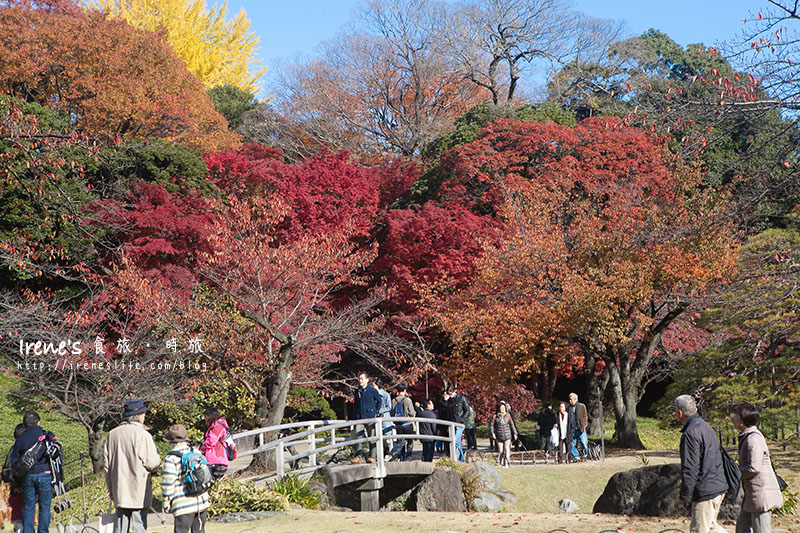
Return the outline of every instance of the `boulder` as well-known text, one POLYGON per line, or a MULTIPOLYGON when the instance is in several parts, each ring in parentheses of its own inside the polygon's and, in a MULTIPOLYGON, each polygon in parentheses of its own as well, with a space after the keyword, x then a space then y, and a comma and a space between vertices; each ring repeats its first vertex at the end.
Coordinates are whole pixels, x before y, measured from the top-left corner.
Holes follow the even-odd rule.
POLYGON ((501 512, 503 509, 503 502, 496 496, 489 492, 482 492, 472 501, 476 511, 481 512, 501 512))
POLYGON ((515 493, 508 491, 496 491, 494 494, 505 504, 511 506, 516 505, 517 500, 517 496, 515 493))
POLYGON ((330 505, 330 498, 328 494, 328 490, 326 484, 319 481, 309 481, 306 486, 311 490, 319 494, 322 503, 321 505, 322 509, 327 509, 330 505))
MULTIPOLYGON (((684 517, 690 514, 689 506, 679 501, 681 479, 680 464, 674 463, 665 465, 643 467, 615 474, 610 479, 603 493, 594 505, 593 512, 629 515, 674 517, 684 517)), ((719 519, 734 519, 738 516, 739 504, 733 504, 726 497, 719 513, 719 519)))
POLYGON ((466 502, 458 473, 453 468, 445 467, 439 467, 413 490, 406 503, 407 510, 422 511, 467 512, 466 502))
POLYGON ((470 464, 479 471, 481 486, 487 491, 496 491, 500 489, 501 481, 500 473, 494 465, 487 461, 477 461, 470 464))

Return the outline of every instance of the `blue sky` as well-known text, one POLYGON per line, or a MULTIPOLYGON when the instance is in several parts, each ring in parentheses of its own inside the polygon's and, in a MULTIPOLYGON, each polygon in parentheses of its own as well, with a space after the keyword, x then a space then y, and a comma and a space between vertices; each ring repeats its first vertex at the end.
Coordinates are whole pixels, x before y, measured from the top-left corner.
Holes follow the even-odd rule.
MULTIPOLYGON (((744 29, 743 20, 766 5, 766 1, 752 0, 573 0, 574 8, 594 17, 625 21, 631 35, 638 35, 652 27, 662 30, 680 44, 685 45, 702 42, 708 45, 721 40, 734 38, 744 29)), ((258 54, 269 70, 263 85, 269 86, 270 76, 279 62, 291 62, 296 56, 313 55, 316 44, 333 37, 348 20, 352 11, 359 2, 355 0, 228 0, 230 14, 236 13, 243 7, 251 21, 251 28, 259 35, 261 46, 258 54)))

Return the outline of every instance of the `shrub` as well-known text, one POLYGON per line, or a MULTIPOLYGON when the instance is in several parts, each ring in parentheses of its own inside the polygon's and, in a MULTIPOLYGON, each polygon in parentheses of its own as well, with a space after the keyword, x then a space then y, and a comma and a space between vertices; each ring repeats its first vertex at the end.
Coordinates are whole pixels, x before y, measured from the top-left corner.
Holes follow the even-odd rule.
POLYGON ((275 493, 283 495, 287 498, 290 503, 298 504, 307 509, 320 509, 322 506, 322 499, 319 493, 311 489, 308 485, 308 480, 300 478, 294 474, 287 475, 275 482, 270 486, 270 490, 275 493))
POLYGON ((331 408, 328 401, 316 390, 306 387, 295 386, 290 389, 287 395, 287 406, 284 413, 284 422, 288 423, 300 421, 317 420, 328 420, 337 418, 336 414, 331 408))
POLYGON ((285 495, 276 493, 264 488, 257 487, 254 483, 230 479, 219 481, 213 486, 209 493, 212 504, 208 512, 209 517, 225 514, 239 512, 264 511, 286 511, 289 503, 285 495))
POLYGON ((798 507, 798 493, 794 492, 787 488, 783 493, 783 505, 774 511, 775 514, 779 516, 787 516, 794 515, 798 507))

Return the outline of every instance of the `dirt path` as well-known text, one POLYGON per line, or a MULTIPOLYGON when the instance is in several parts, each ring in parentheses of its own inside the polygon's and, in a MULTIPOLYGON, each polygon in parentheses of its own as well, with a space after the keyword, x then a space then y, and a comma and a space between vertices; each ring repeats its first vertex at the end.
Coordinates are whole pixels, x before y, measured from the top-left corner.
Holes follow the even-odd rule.
MULTIPOLYGON (((254 532, 287 533, 362 533, 392 532, 437 533, 451 532, 466 533, 546 533, 554 531, 573 533, 597 533, 603 531, 617 532, 656 533, 676 530, 688 533, 689 519, 644 518, 594 514, 578 514, 574 515, 541 513, 447 513, 389 512, 366 513, 309 511, 297 509, 291 510, 284 515, 259 521, 233 524, 208 523, 206 530, 210 533, 250 533, 254 532)), ((800 518, 787 519, 774 519, 772 531, 800 532, 800 518)), ((151 525, 147 531, 151 533, 171 533, 172 525, 158 526, 151 525)), ((725 523, 726 528, 733 533, 734 523, 725 523)))

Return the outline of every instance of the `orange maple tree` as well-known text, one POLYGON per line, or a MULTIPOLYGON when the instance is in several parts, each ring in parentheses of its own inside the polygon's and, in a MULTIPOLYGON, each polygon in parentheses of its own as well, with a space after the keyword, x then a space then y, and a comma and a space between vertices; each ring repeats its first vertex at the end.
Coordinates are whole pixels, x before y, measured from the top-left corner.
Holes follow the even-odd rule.
POLYGON ((662 335, 688 310, 700 307, 708 290, 731 275, 735 264, 736 236, 722 209, 725 195, 703 191, 702 173, 691 167, 673 167, 665 158, 663 147, 645 132, 628 127, 618 119, 587 119, 572 130, 550 123, 498 121, 486 128, 479 139, 450 153, 454 175, 449 186, 453 191, 468 185, 481 191, 483 200, 495 206, 504 224, 504 236, 496 244, 488 242, 476 264, 476 274, 470 286, 452 293, 428 287, 427 311, 454 341, 454 354, 449 366, 466 381, 497 383, 549 365, 566 367, 583 364, 590 378, 598 378, 595 369, 605 368, 614 403, 618 441, 622 446, 642 447, 636 427, 636 410, 648 369, 657 357, 662 335))
POLYGON ((0 46, 4 51, 0 59, 0 92, 36 102, 67 114, 80 129, 90 134, 107 137, 126 136, 157 138, 194 147, 204 152, 234 146, 238 143, 238 136, 228 131, 226 121, 214 108, 200 79, 188 71, 185 65, 158 33, 135 29, 124 21, 109 19, 100 11, 85 11, 71 0, 52 0, 48 2, 35 2, 31 0, 9 0, 0 4, 0 46))

